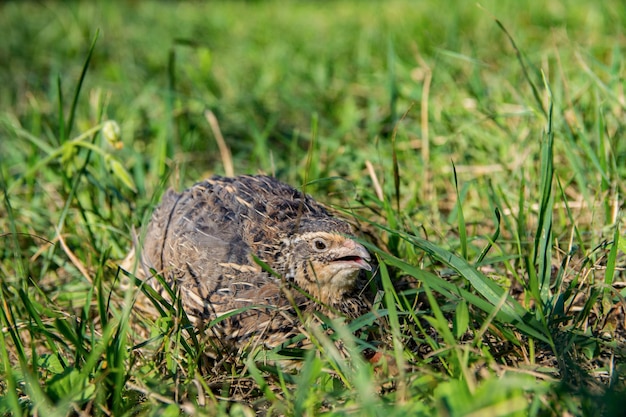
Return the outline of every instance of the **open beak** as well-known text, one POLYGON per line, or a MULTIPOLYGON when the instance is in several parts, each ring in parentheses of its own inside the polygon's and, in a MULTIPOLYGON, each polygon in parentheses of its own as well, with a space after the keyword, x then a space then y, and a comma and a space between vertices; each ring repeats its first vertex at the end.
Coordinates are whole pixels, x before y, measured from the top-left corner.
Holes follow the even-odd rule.
POLYGON ((369 262, 371 259, 369 252, 360 244, 350 239, 346 239, 342 247, 342 253, 338 254, 339 256, 333 261, 339 262, 343 262, 352 264, 358 268, 369 271, 373 270, 369 262))

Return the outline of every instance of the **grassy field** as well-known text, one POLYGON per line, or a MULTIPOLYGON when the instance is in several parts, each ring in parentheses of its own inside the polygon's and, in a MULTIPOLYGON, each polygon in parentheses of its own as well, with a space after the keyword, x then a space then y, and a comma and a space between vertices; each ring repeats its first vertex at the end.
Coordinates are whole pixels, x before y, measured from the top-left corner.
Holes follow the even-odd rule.
POLYGON ((279 415, 570 416, 621 415, 626 391, 625 275, 626 236, 621 225, 626 190, 626 6, 623 1, 470 2, 352 1, 328 2, 1 2, 0 8, 0 196, 0 414, 27 415, 279 415), (164 307, 162 317, 144 315, 135 303, 140 290, 118 265, 133 245, 132 229, 140 230, 166 187, 181 189, 212 174, 270 173, 358 220, 366 243, 380 264, 375 277, 384 291, 374 313, 350 325, 330 324, 352 354, 342 360, 328 336, 311 329, 318 350, 306 353, 297 371, 282 370, 263 360, 281 352, 251 352, 238 359, 219 362, 207 356, 207 341, 185 326, 181 309, 164 307), (372 365, 358 353, 363 344, 352 331, 378 327, 381 361, 372 365))

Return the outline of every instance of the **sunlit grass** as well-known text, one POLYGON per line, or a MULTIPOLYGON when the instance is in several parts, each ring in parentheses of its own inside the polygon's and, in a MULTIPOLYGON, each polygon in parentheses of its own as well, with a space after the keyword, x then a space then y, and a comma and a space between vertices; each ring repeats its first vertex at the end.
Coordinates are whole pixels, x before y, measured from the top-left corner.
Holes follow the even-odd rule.
POLYGON ((626 11, 619 0, 590 6, 574 0, 564 2, 486 3, 370 2, 294 3, 267 2, 90 4, 6 2, 0 6, 0 22, 6 33, 0 41, 0 187, 3 193, 0 208, 0 413, 19 415, 107 414, 111 415, 250 414, 287 415, 616 415, 624 393, 624 256, 626 246, 621 226, 626 163, 624 77, 626 11), (307 328, 315 348, 309 352, 249 350, 232 355, 194 331, 173 291, 166 300, 118 267, 165 188, 188 186, 206 176, 227 173, 230 161, 236 174, 266 172, 299 187, 353 220, 379 265, 373 280, 381 289, 373 312, 352 323, 324 322, 330 331, 307 328), (298 356, 299 366, 280 365, 287 354, 298 356), (216 139, 216 126, 223 135, 227 153, 216 139), (378 352, 375 365, 368 358, 368 349, 378 352))

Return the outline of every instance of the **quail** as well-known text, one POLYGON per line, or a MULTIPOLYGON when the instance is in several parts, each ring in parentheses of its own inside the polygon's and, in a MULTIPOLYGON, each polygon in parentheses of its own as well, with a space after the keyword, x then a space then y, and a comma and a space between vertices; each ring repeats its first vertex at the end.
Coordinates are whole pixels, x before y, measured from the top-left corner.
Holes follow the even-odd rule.
POLYGON ((185 312, 198 325, 211 323, 211 331, 225 344, 239 346, 253 342, 272 347, 285 343, 301 331, 303 317, 315 317, 318 312, 330 317, 344 316, 349 319, 357 317, 368 311, 370 305, 364 295, 365 279, 363 271, 371 271, 370 256, 365 247, 355 241, 349 223, 331 215, 329 211, 306 194, 269 176, 252 176, 244 175, 230 178, 215 176, 179 193, 172 190, 167 191, 148 224, 140 259, 148 284, 163 292, 155 273, 161 275, 167 284, 176 288, 185 312))

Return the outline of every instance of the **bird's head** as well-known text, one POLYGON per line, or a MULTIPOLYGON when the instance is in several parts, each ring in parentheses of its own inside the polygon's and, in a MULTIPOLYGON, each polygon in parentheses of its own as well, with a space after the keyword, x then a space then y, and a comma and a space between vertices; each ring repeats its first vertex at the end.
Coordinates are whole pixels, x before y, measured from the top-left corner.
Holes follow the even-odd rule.
POLYGON ((284 241, 288 255, 285 260, 284 271, 286 277, 293 280, 297 285, 324 303, 332 304, 342 299, 345 293, 353 289, 356 283, 359 270, 371 270, 369 253, 363 246, 343 234, 323 231, 311 231, 293 235, 284 241))

